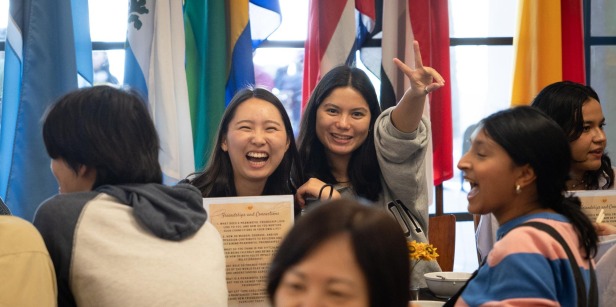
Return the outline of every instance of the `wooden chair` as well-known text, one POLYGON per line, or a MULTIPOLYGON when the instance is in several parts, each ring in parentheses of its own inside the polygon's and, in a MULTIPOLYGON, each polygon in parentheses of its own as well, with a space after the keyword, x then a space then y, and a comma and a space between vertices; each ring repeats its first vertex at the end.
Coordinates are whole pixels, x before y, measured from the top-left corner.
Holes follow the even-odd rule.
POLYGON ((438 216, 429 217, 429 227, 428 238, 430 243, 436 248, 439 255, 437 261, 443 271, 453 271, 455 250, 456 219, 454 215, 442 215, 438 216))

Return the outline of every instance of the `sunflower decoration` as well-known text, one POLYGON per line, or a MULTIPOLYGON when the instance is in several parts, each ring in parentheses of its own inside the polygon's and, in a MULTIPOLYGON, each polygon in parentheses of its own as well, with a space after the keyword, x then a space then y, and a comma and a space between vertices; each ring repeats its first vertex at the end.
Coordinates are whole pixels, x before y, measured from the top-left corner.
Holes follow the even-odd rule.
POLYGON ((437 248, 433 247, 433 245, 428 243, 418 242, 414 240, 407 242, 409 253, 409 259, 412 261, 411 266, 411 273, 414 268, 419 262, 423 260, 428 261, 434 260, 440 255, 436 252, 437 248))

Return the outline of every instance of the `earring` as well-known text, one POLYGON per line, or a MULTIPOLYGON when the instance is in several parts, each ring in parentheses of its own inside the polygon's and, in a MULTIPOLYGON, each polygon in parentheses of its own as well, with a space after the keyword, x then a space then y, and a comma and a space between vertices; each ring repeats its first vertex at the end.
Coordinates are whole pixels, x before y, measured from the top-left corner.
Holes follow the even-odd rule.
POLYGON ((521 194, 522 190, 520 185, 518 184, 517 183, 515 190, 516 194, 521 194))

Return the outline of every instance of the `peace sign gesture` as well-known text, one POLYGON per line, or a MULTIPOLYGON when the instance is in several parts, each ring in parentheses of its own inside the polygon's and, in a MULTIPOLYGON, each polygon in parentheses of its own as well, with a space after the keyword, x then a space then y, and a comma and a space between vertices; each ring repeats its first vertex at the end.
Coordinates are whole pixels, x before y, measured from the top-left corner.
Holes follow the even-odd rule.
POLYGON ((410 88, 406 90, 401 100, 392 112, 392 120, 396 128, 404 132, 411 132, 417 129, 423 110, 426 95, 444 86, 446 82, 439 73, 434 69, 423 65, 418 42, 414 40, 413 45, 415 57, 415 69, 411 68, 397 58, 392 59, 402 72, 406 75, 410 82, 410 88))
POLYGON ((398 68, 408 77, 411 83, 411 88, 407 92, 410 90, 412 96, 426 95, 428 93, 438 89, 444 86, 445 81, 439 73, 431 67, 423 66, 422 59, 418 42, 414 40, 413 45, 415 57, 415 69, 411 68, 397 58, 393 59, 398 68))

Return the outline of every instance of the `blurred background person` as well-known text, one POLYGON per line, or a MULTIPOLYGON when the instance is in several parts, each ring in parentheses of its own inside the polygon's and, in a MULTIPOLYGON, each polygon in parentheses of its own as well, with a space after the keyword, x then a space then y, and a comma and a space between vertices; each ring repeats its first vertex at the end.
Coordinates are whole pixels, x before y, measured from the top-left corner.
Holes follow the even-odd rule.
POLYGON ((272 261, 268 275, 267 291, 271 302, 275 307, 296 306, 358 306, 407 307, 409 299, 409 252, 404 235, 399 225, 386 211, 360 204, 356 200, 339 199, 313 208, 300 218, 282 242, 272 261))
POLYGON ((93 65, 94 81, 94 85, 107 84, 111 84, 116 85, 119 83, 117 78, 111 74, 109 63, 108 55, 106 51, 94 51, 92 55, 93 65))
POLYGON ((20 218, 8 215, 0 215, 0 275, 2 279, 0 289, 0 306, 41 307, 52 307, 57 305, 57 290, 54 266, 41 236, 32 224, 20 218))

